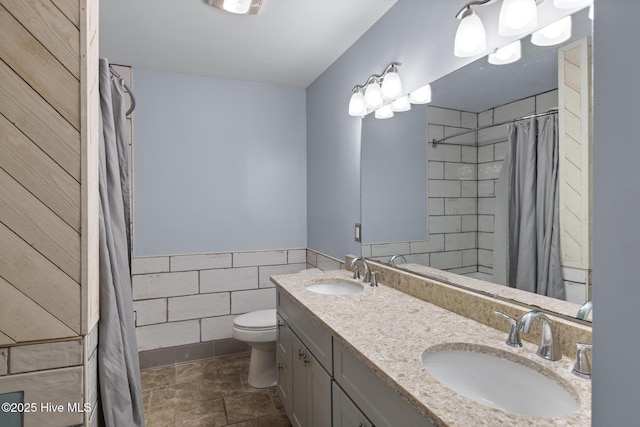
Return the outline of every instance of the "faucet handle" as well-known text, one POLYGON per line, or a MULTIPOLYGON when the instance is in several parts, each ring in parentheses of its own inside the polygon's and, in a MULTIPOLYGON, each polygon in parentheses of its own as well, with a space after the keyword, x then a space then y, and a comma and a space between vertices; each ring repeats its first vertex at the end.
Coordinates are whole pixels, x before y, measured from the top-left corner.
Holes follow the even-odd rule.
POLYGON ((371 277, 370 286, 373 287, 377 287, 378 285, 377 279, 377 275, 380 274, 380 271, 378 270, 371 272, 371 277))
POLYGON ((576 343, 577 349, 576 361, 572 370, 573 374, 581 378, 590 379, 592 371, 591 366, 591 358, 590 356, 592 348, 592 344, 576 343))
POLYGON ((360 277, 360 275, 359 270, 357 264, 355 267, 354 265, 353 279, 359 279, 360 277))
POLYGON ((507 340, 506 339, 506 344, 513 347, 522 347, 522 343, 518 329, 518 324, 517 320, 502 312, 497 310, 493 313, 505 318, 509 320, 511 325, 507 340))

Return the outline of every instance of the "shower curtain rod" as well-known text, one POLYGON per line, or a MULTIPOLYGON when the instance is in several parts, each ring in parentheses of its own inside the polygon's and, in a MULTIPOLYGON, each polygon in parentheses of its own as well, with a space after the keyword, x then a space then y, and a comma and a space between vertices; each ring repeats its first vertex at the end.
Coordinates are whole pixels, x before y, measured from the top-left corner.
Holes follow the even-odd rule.
POLYGON ((497 123, 481 126, 476 128, 463 131, 443 138, 437 139, 434 138, 432 141, 432 145, 434 148, 440 143, 447 140, 470 133, 493 127, 511 123, 518 121, 539 117, 558 113, 558 109, 553 109, 543 113, 539 113, 514 119, 504 121, 497 123))
POLYGON ((109 70, 116 78, 120 79, 122 83, 124 88, 128 93, 130 97, 131 101, 131 105, 129 109, 126 113, 125 115, 128 116, 133 112, 136 106, 136 103, 134 95, 131 89, 120 75, 120 74, 114 70, 110 64, 109 66, 109 70))

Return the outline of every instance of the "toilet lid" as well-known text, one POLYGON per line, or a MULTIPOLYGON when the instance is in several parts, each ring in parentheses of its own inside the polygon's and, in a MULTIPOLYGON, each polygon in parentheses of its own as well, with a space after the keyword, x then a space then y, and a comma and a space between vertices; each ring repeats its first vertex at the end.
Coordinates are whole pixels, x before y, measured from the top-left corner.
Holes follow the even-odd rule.
POLYGON ((249 329, 264 329, 275 328, 276 324, 276 310, 274 309, 256 311, 237 316, 234 320, 234 325, 237 327, 249 329))

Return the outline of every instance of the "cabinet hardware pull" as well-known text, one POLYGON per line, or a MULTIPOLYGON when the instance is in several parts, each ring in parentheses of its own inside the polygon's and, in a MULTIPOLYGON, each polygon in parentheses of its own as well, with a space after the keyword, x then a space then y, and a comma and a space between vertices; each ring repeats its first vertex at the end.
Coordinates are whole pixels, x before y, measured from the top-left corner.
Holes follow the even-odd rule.
POLYGON ((304 355, 303 367, 304 366, 308 366, 310 362, 309 361, 306 355, 304 355))
POLYGON ((302 359, 303 355, 304 357, 305 355, 300 348, 299 350, 298 348, 298 359, 302 359))
POLYGON ((283 367, 281 363, 278 362, 277 366, 277 370, 280 370, 278 371, 282 370, 283 367))

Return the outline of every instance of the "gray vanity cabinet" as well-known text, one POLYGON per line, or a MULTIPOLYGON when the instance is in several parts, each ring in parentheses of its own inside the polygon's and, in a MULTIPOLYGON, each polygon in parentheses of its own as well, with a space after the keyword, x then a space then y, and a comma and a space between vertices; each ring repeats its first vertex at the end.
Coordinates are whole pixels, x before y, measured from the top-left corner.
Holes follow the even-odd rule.
POLYGON ((332 388, 333 416, 333 427, 373 427, 373 425, 352 401, 337 384, 334 380, 332 388))
POLYGON ((418 412, 416 408, 401 397, 386 384, 370 369, 354 356, 343 344, 336 339, 334 349, 334 379, 352 400, 366 415, 376 427, 436 427, 418 412))
POLYGON ((282 400, 287 414, 294 427, 331 427, 332 335, 315 320, 297 303, 292 300, 288 295, 278 292, 277 297, 278 319, 277 361, 278 365, 278 380, 277 391, 282 400))
POLYGON ((291 397, 292 403, 292 411, 291 422, 296 427, 316 427, 331 426, 331 378, 310 351, 295 335, 292 341, 295 356, 293 360, 291 397))

